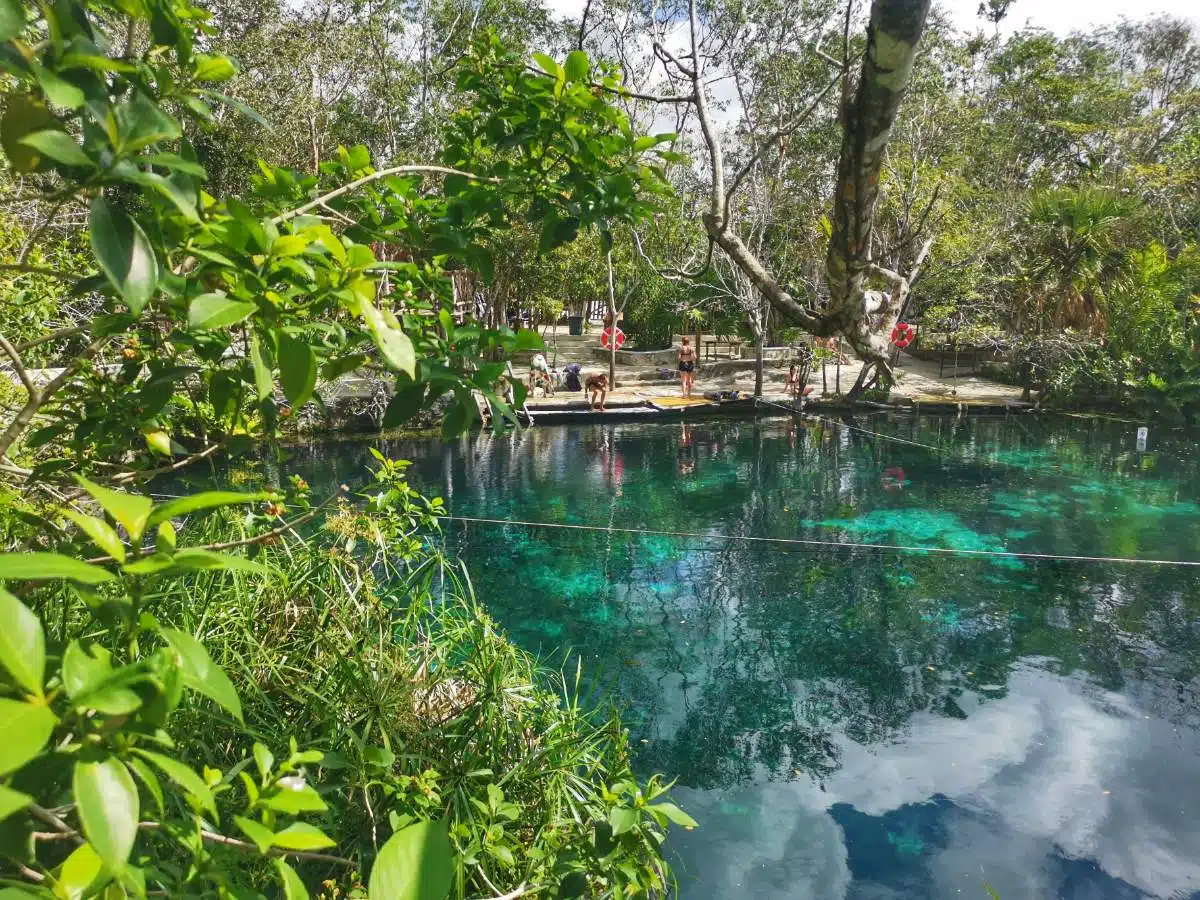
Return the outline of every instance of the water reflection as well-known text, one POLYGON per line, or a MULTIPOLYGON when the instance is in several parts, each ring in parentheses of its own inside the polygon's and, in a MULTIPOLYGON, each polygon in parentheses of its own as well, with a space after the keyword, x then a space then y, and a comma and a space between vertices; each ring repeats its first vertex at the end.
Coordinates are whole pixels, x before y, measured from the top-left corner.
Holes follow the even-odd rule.
MULTIPOLYGON (((1178 897, 1200 890, 1200 768, 1197 764, 1198 577, 1196 570, 1108 563, 917 555, 831 545, 754 544, 753 537, 1200 560, 1200 477, 1187 435, 1154 436, 1149 454, 1135 451, 1135 426, 1095 421, 961 421, 912 418, 868 425, 925 446, 889 441, 823 421, 533 429, 501 438, 471 437, 449 448, 426 442, 395 443, 386 452, 415 460, 414 479, 443 495, 457 515, 670 532, 651 535, 473 524, 451 526, 447 539, 471 564, 482 599, 519 642, 542 653, 577 652, 625 704, 643 767, 679 774, 682 800, 704 826, 674 841, 685 897, 985 897, 988 884, 1004 897, 1178 897)), ((297 453, 291 463, 314 481, 347 481, 366 458, 365 448, 350 445, 297 453)))

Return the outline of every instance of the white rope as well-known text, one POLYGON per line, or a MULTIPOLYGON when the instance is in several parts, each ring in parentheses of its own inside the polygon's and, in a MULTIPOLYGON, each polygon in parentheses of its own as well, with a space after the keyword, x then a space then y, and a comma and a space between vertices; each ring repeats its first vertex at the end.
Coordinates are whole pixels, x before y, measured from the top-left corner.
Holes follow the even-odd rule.
POLYGON ((954 548, 793 538, 784 538, 738 535, 718 535, 701 533, 562 523, 541 522, 524 520, 448 515, 440 517, 450 521, 479 524, 504 525, 667 537, 692 538, 707 540, 739 541, 748 543, 879 550, 914 553, 936 553, 954 555, 1054 561, 1088 562, 1191 567, 1200 567, 1200 561, 1053 554, 1045 553, 954 548))

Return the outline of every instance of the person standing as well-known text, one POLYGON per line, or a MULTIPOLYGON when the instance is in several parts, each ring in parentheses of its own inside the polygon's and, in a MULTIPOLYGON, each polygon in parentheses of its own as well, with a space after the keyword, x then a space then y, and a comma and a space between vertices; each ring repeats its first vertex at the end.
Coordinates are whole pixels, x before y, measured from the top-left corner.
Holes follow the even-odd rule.
POLYGON ((682 339, 682 344, 678 352, 678 366, 681 383, 681 393, 684 398, 690 398, 695 379, 696 351, 691 345, 689 337, 685 336, 682 339))

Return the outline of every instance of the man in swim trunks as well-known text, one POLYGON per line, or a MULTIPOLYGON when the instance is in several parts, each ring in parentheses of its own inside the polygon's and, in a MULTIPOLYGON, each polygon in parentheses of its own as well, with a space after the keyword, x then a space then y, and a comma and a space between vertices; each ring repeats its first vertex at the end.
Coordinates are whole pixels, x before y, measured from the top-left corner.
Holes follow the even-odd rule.
POLYGON ((681 393, 684 398, 690 398, 695 379, 696 351, 690 344, 690 339, 685 335, 682 339, 682 345, 678 352, 678 366, 681 383, 681 393))

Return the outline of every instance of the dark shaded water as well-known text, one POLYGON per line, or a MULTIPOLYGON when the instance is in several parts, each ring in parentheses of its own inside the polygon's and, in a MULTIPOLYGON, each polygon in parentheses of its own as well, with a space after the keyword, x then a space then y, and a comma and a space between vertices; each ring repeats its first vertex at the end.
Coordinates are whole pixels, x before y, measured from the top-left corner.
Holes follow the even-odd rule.
MULTIPOLYGON (((860 425, 930 447, 899 443, 828 423, 754 422, 533 429, 502 438, 472 437, 448 448, 433 442, 396 442, 384 451, 414 460, 413 481, 443 496, 455 515, 678 532, 669 536, 473 524, 451 526, 447 541, 467 560, 482 600, 521 645, 546 654, 571 647, 623 703, 643 768, 679 776, 678 801, 702 823, 695 832, 672 831, 675 861, 684 898, 936 898, 940 897, 1065 898, 1194 897, 1200 889, 1200 569, 1119 563, 956 556, 735 540, 747 536, 1200 561, 1200 467, 1189 436, 1151 433, 1147 453, 1135 450, 1135 426, 1094 420, 952 420, 927 418, 859 421, 860 425)), ((292 465, 315 483, 356 480, 368 459, 365 445, 346 444, 295 452, 292 465)))

